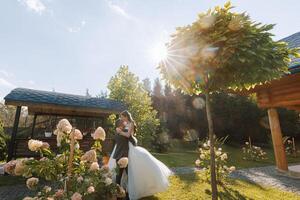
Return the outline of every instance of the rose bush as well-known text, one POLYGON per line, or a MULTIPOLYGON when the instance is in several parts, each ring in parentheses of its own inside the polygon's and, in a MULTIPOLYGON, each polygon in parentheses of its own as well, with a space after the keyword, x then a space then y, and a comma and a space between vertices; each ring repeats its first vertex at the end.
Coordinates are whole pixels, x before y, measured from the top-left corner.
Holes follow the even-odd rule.
POLYGON ((243 154, 243 158, 244 160, 259 161, 266 160, 267 158, 267 154, 261 147, 255 146, 251 144, 251 140, 247 141, 249 142, 245 142, 245 146, 242 148, 243 154))
POLYGON ((93 135, 94 144, 89 151, 85 152, 80 150, 78 141, 83 138, 80 130, 74 129, 67 119, 62 119, 57 125, 55 132, 57 139, 57 144, 60 153, 56 154, 50 150, 49 144, 38 140, 29 140, 28 147, 31 151, 39 152, 41 158, 38 160, 31 158, 27 159, 13 160, 4 165, 4 169, 6 173, 13 175, 23 176, 27 178, 26 184, 29 189, 37 192, 34 197, 26 197, 23 199, 33 199, 42 200, 46 199, 63 200, 70 199, 74 200, 89 199, 110 199, 116 197, 123 197, 125 194, 124 189, 112 182, 112 173, 107 166, 100 166, 97 159, 101 159, 101 145, 100 140, 105 141, 105 131, 100 126, 93 135), (46 184, 52 185, 56 185, 52 188, 46 184))
MULTIPOLYGON (((221 147, 224 142, 226 138, 222 139, 217 139, 216 142, 214 150, 215 150, 215 154, 216 172, 216 176, 218 184, 222 184, 222 183, 228 176, 231 172, 235 171, 236 168, 233 166, 228 167, 227 164, 226 166, 228 157, 227 153, 223 152, 221 147)), ((199 153, 200 153, 199 157, 195 162, 196 167, 202 168, 203 171, 204 169, 205 176, 207 181, 210 181, 210 143, 209 139, 204 141, 200 142, 199 153)))

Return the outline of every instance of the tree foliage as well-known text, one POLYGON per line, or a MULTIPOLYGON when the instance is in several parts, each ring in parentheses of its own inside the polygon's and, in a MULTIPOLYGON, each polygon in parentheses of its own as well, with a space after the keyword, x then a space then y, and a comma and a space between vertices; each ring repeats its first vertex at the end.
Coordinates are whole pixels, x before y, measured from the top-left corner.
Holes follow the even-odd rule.
POLYGON ((215 7, 215 9, 199 14, 197 21, 187 26, 177 28, 176 33, 172 35, 172 40, 167 45, 169 53, 168 59, 160 64, 160 68, 163 75, 169 82, 187 92, 197 94, 205 90, 214 91, 222 89, 229 89, 248 88, 253 86, 279 77, 288 71, 288 65, 291 60, 289 56, 299 56, 296 49, 288 49, 286 43, 274 41, 269 31, 275 26, 271 24, 265 25, 252 21, 246 13, 236 13, 231 11, 232 7, 229 1, 224 7, 215 7))
POLYGON ((157 128, 159 124, 159 120, 156 118, 157 112, 153 109, 151 99, 147 91, 145 91, 143 85, 139 80, 139 79, 136 75, 129 71, 128 66, 121 66, 116 75, 111 78, 108 84, 108 88, 110 91, 109 98, 117 100, 124 102, 128 106, 128 110, 131 112, 133 117, 137 124, 137 137, 140 143, 144 145, 150 144, 152 140, 157 128))

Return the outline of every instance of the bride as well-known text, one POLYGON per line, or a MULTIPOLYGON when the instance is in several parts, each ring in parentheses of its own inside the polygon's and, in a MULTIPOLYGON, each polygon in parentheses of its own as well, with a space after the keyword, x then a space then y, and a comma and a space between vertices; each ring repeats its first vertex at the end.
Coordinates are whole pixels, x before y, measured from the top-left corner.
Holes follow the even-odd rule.
MULTIPOLYGON (((128 111, 123 111, 120 116, 121 120, 125 122, 125 128, 122 130, 119 128, 116 129, 118 134, 128 138, 129 149, 128 154, 128 178, 127 189, 129 196, 130 200, 136 200, 144 197, 153 195, 157 193, 165 191, 169 185, 168 177, 170 176, 172 172, 162 162, 158 160, 153 156, 145 149, 139 146, 135 146, 130 142, 133 138, 136 129, 136 125, 131 115, 128 111)), ((113 157, 116 148, 116 144, 108 163, 110 169, 114 169, 116 166, 116 161, 113 157)))

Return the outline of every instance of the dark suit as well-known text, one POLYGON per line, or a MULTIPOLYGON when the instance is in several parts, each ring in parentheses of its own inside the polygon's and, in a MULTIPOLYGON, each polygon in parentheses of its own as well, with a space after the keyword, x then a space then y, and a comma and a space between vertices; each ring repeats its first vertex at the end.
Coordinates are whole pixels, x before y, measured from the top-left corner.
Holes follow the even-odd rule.
MULTIPOLYGON (((131 142, 135 147, 137 142, 136 139, 132 136, 131 136, 128 138, 117 133, 116 134, 114 138, 116 147, 113 157, 116 161, 117 163, 121 158, 126 157, 128 157, 129 147, 129 142, 131 142)), ((124 168, 119 168, 119 171, 117 172, 116 179, 116 183, 120 185, 122 176, 124 171, 124 168)), ((125 168, 127 174, 128 176, 128 167, 125 168)), ((128 195, 126 199, 130 199, 128 197, 128 195)))

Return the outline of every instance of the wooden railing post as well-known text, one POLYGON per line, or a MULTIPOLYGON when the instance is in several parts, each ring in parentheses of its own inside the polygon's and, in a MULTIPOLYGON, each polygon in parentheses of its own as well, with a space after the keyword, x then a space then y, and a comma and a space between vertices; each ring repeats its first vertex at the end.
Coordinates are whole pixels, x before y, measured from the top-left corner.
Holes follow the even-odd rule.
POLYGON ((272 137, 273 144, 275 157, 277 169, 281 171, 288 171, 288 165, 287 163, 285 150, 283 142, 282 135, 278 113, 276 109, 277 108, 269 108, 268 111, 269 120, 272 137))

